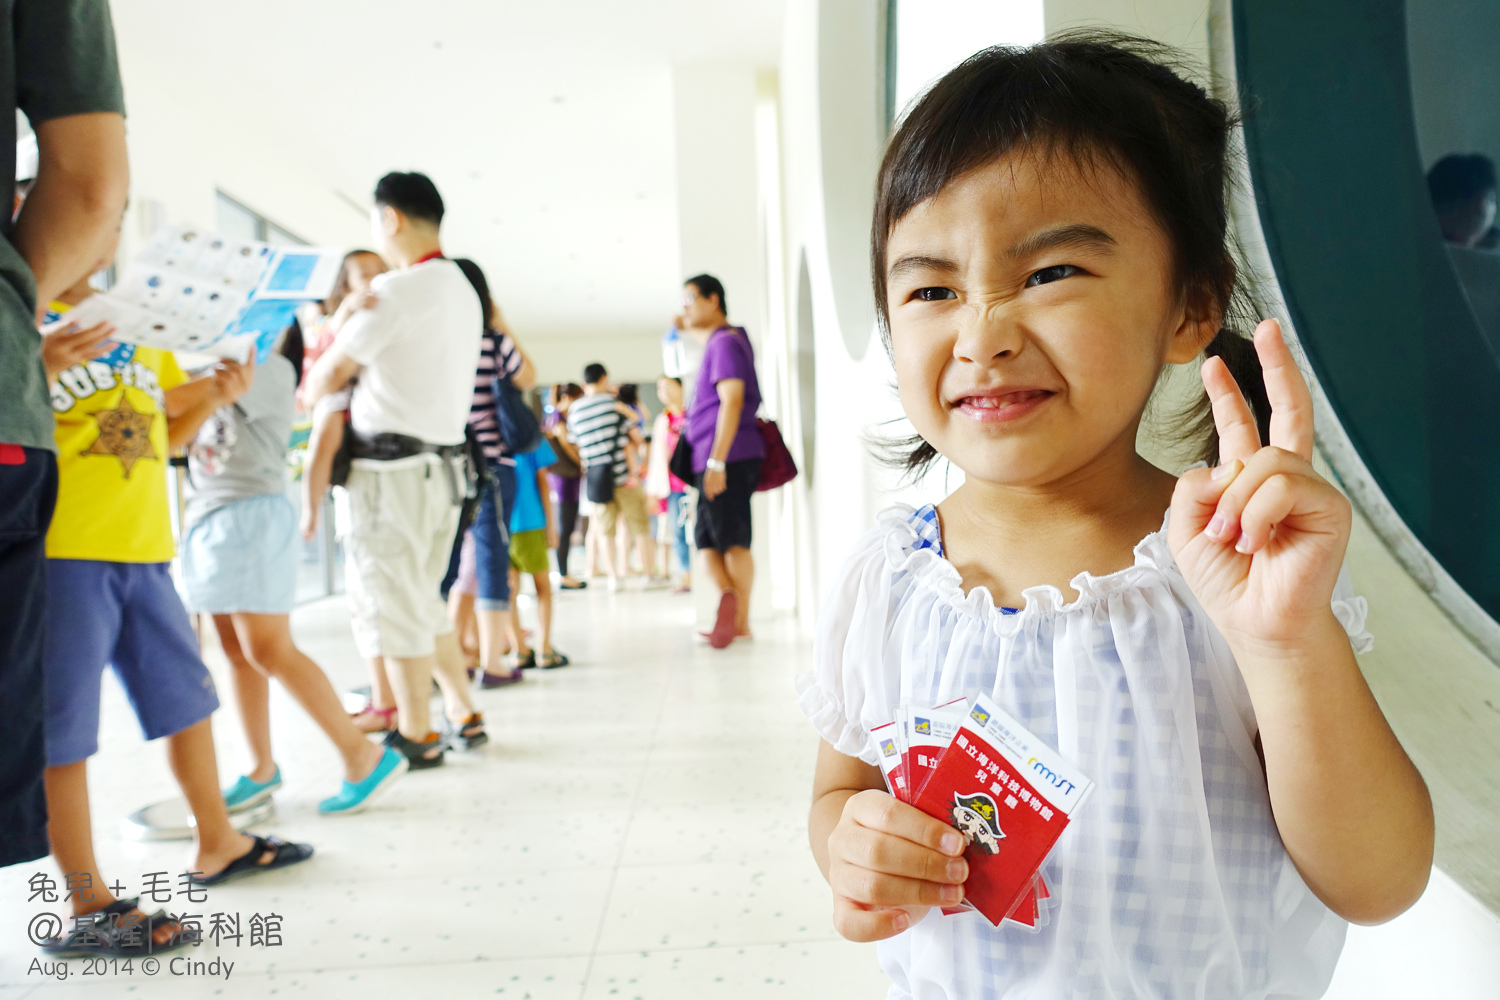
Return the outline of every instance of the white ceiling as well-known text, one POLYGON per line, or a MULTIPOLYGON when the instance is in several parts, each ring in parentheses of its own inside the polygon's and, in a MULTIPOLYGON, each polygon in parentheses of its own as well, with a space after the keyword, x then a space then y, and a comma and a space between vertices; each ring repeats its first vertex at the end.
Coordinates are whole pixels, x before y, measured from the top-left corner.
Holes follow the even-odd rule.
MULTIPOLYGON (((123 60, 171 58, 186 86, 212 90, 213 100, 305 153, 349 200, 365 206, 375 179, 390 169, 418 169, 434 177, 446 200, 445 247, 480 261, 516 327, 544 335, 637 333, 659 330, 679 296, 671 66, 708 60, 775 66, 785 0, 573 0, 566 2, 499 0, 260 0, 254 4, 179 0, 113 0, 123 60)), ((254 205, 274 220, 276 205, 254 205)))

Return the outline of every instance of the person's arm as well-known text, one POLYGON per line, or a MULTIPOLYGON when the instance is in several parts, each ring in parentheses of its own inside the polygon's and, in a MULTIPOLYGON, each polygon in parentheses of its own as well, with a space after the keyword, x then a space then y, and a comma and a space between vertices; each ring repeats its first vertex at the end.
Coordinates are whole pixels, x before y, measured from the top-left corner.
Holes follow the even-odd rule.
POLYGON ((640 484, 639 464, 632 437, 627 433, 624 448, 628 471, 627 485, 634 486, 640 484))
POLYGON ((558 533, 546 469, 537 469, 536 476, 538 493, 544 511, 546 536, 549 549, 555 549, 558 544, 558 533))
POLYGON ((561 423, 562 429, 562 434, 554 433, 551 438, 573 462, 581 467, 581 457, 566 420, 561 423))
POLYGON ((813 802, 809 817, 809 841, 818 865, 834 894, 834 929, 849 940, 865 942, 887 938, 906 930, 933 906, 951 906, 961 901, 969 864, 961 856, 967 844, 960 832, 887 793, 879 768, 839 752, 826 742, 821 742, 815 772, 813 802))
POLYGON ((347 354, 336 342, 318 360, 308 374, 303 391, 303 404, 310 412, 322 398, 345 387, 360 371, 362 366, 347 354))
POLYGON ((225 359, 217 365, 214 371, 165 391, 165 410, 169 450, 175 452, 189 444, 197 434, 203 423, 218 410, 233 403, 249 389, 254 379, 254 366, 225 359))
POLYGON ((1431 871, 1434 837, 1433 811, 1424 781, 1391 730, 1356 663, 1349 636, 1332 612, 1331 601, 1350 533, 1352 507, 1313 467, 1312 398, 1275 322, 1259 325, 1254 336, 1271 408, 1269 444, 1262 446, 1255 420, 1222 360, 1210 358, 1201 371, 1221 440, 1219 468, 1190 470, 1178 480, 1168 525, 1168 539, 1184 579, 1227 642, 1244 679, 1258 721, 1272 811, 1285 848, 1309 888, 1332 910, 1351 922, 1378 923, 1400 914, 1421 895, 1431 871))
POLYGON ((316 534, 324 496, 329 487, 334 459, 342 443, 344 431, 344 410, 329 410, 322 413, 314 413, 307 454, 303 470, 303 509, 301 521, 302 538, 309 541, 316 534))
POLYGON ((116 237, 128 195, 129 177, 123 114, 103 112, 65 116, 40 122, 35 127, 40 155, 37 179, 16 222, 12 241, 35 275, 37 290, 37 320, 41 319, 50 301, 99 267, 116 237))
MULTIPOLYGON (((726 462, 736 436, 744 404, 745 381, 738 378, 724 378, 714 385, 720 401, 710 459, 720 463, 726 462)), ((727 472, 722 469, 706 469, 703 476, 703 492, 706 499, 711 500, 724 491, 727 486, 727 472)))

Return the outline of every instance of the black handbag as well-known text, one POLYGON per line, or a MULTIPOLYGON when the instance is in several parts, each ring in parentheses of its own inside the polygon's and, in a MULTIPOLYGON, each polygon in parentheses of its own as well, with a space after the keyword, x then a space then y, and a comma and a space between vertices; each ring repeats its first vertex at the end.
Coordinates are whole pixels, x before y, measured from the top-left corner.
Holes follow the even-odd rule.
POLYGON ((542 441, 541 425, 535 414, 527 404, 521 390, 517 388, 508 373, 503 373, 492 378, 492 394, 500 436, 507 451, 512 455, 521 455, 535 450, 542 441))
POLYGON ((584 473, 586 498, 592 503, 607 504, 613 501, 615 486, 613 460, 587 467, 584 473))
POLYGON ((669 459, 668 468, 669 472, 678 479, 687 484, 696 484, 696 473, 693 467, 692 448, 686 434, 686 427, 680 436, 669 459))

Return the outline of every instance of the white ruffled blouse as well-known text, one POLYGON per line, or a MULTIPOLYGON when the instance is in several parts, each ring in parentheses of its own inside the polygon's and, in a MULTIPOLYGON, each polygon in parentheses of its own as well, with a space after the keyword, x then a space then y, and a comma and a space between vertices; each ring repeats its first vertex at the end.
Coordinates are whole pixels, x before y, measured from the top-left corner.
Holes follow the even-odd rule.
MULTIPOLYGON (((1162 529, 1135 546, 1133 566, 1104 576, 1081 574, 1071 581, 1079 599, 1067 603, 1056 586, 1030 587, 1020 611, 997 608, 984 587, 963 594, 959 573, 943 556, 935 508, 889 508, 857 544, 838 577, 819 622, 813 669, 797 676, 799 704, 821 735, 840 752, 876 763, 868 732, 893 718, 900 702, 932 706, 983 690, 1096 783, 1042 869, 1054 894, 1046 925, 1034 932, 1009 924, 995 930, 977 913, 943 917, 937 911, 879 948, 894 1000, 1057 1000, 1061 998, 1313 998, 1323 996, 1343 944, 1346 925, 1308 890, 1281 844, 1256 750, 1254 711, 1233 655, 1178 571, 1162 529)), ((1367 608, 1341 572, 1332 606, 1358 653, 1373 645, 1365 624, 1367 608)))

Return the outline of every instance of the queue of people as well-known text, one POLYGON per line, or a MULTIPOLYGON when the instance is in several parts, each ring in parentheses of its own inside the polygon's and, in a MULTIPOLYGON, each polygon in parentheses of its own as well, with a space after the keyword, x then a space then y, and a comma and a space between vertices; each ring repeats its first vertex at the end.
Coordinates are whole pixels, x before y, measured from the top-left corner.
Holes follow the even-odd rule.
POLYGON ((503 400, 536 387, 536 369, 507 326, 478 265, 442 254, 443 198, 422 173, 388 173, 373 190, 372 247, 346 254, 333 294, 301 315, 269 356, 184 370, 170 351, 112 341, 107 322, 80 329, 66 315, 94 292, 89 279, 114 261, 128 184, 121 89, 107 7, 97 0, 68 0, 73 16, 38 32, 28 20, 12 24, 16 49, 70 54, 29 69, 26 86, 8 89, 35 128, 39 165, 35 183, 15 189, 13 220, 0 241, 0 539, 0 707, 9 728, 0 746, 0 867, 52 854, 60 869, 92 892, 73 894, 74 926, 42 946, 60 956, 156 952, 188 942, 182 922, 112 895, 94 853, 86 761, 97 752, 103 669, 115 669, 147 739, 162 738, 195 831, 191 884, 208 886, 297 864, 313 856, 313 846, 239 832, 231 816, 267 800, 284 780, 270 733, 269 682, 278 680, 339 751, 341 776, 317 810, 330 817, 362 812, 411 771, 441 766, 447 752, 479 749, 490 737, 475 695, 571 662, 553 643, 553 550, 562 591, 588 586, 570 571, 575 529, 584 528, 613 591, 636 562, 651 586, 669 581, 657 557, 670 551, 679 592, 690 588, 689 524, 721 596, 712 645, 748 636, 750 497, 761 450, 753 416, 759 399, 748 338, 726 323, 723 286, 705 274, 689 281, 680 328, 706 345, 692 397, 679 376, 658 380, 661 413, 653 422, 634 386, 614 386, 600 363, 586 366, 582 385, 555 386, 543 434, 527 436, 502 419, 503 400), (337 487, 353 641, 370 668, 370 704, 350 716, 324 670, 298 647, 291 623, 300 545, 317 534, 328 489, 337 487), (190 614, 214 631, 226 657, 250 769, 221 789, 211 718, 220 701, 190 614), (300 514, 287 495, 286 447, 299 409, 311 419, 300 514), (167 476, 174 456, 183 456, 181 539, 174 538, 167 476), (515 596, 528 577, 537 601, 534 633, 520 621, 515 596), (429 717, 433 681, 441 691, 443 720, 429 717), (180 556, 180 593, 170 568, 180 556))

